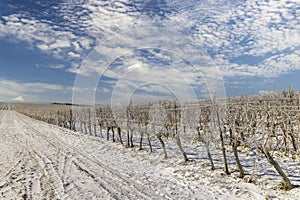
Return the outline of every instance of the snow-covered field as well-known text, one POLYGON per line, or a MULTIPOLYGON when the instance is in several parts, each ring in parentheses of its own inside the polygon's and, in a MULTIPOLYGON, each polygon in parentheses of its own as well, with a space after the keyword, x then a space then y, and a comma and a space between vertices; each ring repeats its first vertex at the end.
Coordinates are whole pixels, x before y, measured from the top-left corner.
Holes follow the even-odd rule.
MULTIPOLYGON (((0 199, 300 199, 300 187, 289 191, 280 190, 275 187, 279 184, 280 178, 266 161, 257 160, 257 184, 249 183, 243 179, 237 178, 237 172, 227 176, 223 173, 219 155, 214 155, 218 168, 214 171, 210 171, 204 148, 195 146, 187 149, 189 157, 194 159, 188 163, 182 162, 178 151, 172 141, 167 142, 169 159, 164 160, 162 151, 158 148, 151 155, 147 150, 139 151, 135 148, 129 149, 122 146, 118 143, 113 143, 100 138, 73 132, 59 127, 35 120, 14 111, 0 111, 0 150, 1 154, 0 167, 0 199)), ((291 163, 287 157, 286 161, 282 158, 281 163, 294 184, 300 186, 300 167, 299 158, 291 163)), ((241 159, 246 170, 252 167, 254 162, 250 151, 250 155, 246 155, 241 159)), ((235 166, 231 164, 231 172, 235 166)))

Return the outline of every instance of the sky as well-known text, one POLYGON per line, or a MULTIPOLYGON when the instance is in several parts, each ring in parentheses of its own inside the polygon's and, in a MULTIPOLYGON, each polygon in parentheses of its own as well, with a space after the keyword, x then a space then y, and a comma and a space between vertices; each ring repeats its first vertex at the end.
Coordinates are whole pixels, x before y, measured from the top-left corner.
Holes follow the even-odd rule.
POLYGON ((39 103, 64 102, 108 104, 120 104, 131 99, 141 102, 170 98, 189 100, 205 98, 216 94, 222 97, 259 94, 291 87, 300 91, 300 0, 294 0, 187 0, 183 1, 165 0, 112 0, 108 1, 94 0, 0 0, 0 101, 11 102, 30 102, 39 103))

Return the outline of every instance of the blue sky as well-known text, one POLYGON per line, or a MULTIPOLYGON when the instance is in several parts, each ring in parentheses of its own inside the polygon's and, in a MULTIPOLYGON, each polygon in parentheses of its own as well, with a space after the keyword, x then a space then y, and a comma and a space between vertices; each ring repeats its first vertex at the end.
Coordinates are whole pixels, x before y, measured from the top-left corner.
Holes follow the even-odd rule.
POLYGON ((112 0, 108 1, 90 0, 51 0, 47 1, 29 0, 1 0, 0 8, 0 101, 29 102, 71 102, 75 98, 78 103, 88 103, 94 95, 96 103, 108 103, 113 99, 126 99, 133 97, 141 101, 172 97, 192 99, 206 97, 207 93, 225 87, 225 92, 218 93, 222 96, 251 95, 286 88, 291 85, 294 89, 300 90, 300 2, 296 0, 267 1, 263 0, 240 0, 236 1, 214 0, 205 1, 193 0, 180 1, 162 0, 112 0))

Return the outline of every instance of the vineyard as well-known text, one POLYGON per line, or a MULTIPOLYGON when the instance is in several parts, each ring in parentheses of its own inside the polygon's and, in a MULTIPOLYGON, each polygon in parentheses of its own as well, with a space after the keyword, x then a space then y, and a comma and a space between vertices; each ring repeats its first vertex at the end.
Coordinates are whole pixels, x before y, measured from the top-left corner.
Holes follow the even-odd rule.
POLYGON ((4 103, 0 102, 0 110, 6 110, 10 109, 8 105, 4 103))
MULTIPOLYGON (((267 166, 269 172, 274 176, 269 181, 274 181, 275 187, 284 190, 290 190, 300 185, 298 179, 300 171, 299 165, 300 123, 300 93, 289 89, 278 93, 271 93, 258 96, 244 96, 231 98, 220 100, 215 99, 192 102, 162 101, 148 104, 136 105, 131 102, 127 106, 113 107, 105 106, 97 107, 73 105, 53 104, 42 105, 34 104, 12 104, 13 109, 32 118, 52 124, 93 137, 102 138, 108 141, 116 142, 127 148, 159 155, 166 159, 175 154, 180 155, 182 160, 187 166, 205 156, 204 162, 207 169, 216 170, 222 168, 225 175, 233 174, 246 182, 258 185, 262 183, 261 176, 267 166), (193 154, 194 149, 205 149, 204 154, 198 157, 193 154), (176 144, 173 149, 169 144, 176 144)), ((3 103, 1 109, 8 108, 3 103)))

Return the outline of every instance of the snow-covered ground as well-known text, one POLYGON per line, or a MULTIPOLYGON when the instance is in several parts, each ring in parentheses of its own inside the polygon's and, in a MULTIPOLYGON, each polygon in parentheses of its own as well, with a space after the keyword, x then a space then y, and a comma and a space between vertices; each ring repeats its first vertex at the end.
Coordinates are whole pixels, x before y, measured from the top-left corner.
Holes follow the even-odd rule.
MULTIPOLYGON (((256 184, 250 183, 243 179, 239 179, 236 172, 228 176, 224 175, 219 155, 213 154, 218 168, 214 171, 210 171, 204 148, 190 145, 186 146, 189 157, 194 158, 191 162, 181 162, 180 154, 171 140, 167 142, 169 159, 164 160, 162 151, 156 148, 151 155, 148 150, 139 151, 135 148, 129 149, 124 147, 119 143, 113 143, 100 138, 74 132, 32 119, 14 111, 0 111, 0 150, 1 154, 0 167, 0 199, 267 199, 300 199, 300 189, 296 188, 290 191, 276 189, 280 179, 269 164, 265 161, 257 160, 256 184)), ((300 184, 300 169, 299 158, 296 162, 282 161, 283 165, 294 185, 300 184)), ((250 155, 241 158, 246 170, 253 167, 253 158, 250 151, 250 155)), ((231 172, 235 166, 231 164, 231 172)))

